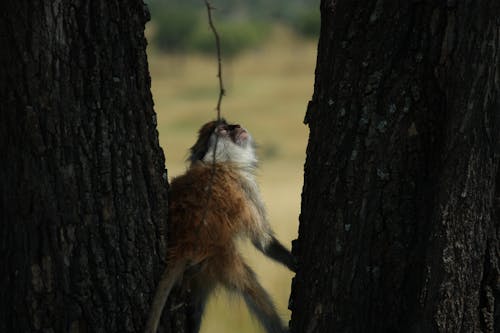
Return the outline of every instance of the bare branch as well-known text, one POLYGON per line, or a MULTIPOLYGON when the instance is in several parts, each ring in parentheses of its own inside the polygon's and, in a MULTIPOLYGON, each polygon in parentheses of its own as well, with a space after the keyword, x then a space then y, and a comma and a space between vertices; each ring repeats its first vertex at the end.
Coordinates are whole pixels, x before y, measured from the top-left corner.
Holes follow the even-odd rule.
MULTIPOLYGON (((218 99, 216 107, 217 117, 217 123, 216 128, 221 122, 221 105, 222 99, 225 93, 223 82, 222 73, 222 60, 221 53, 220 38, 218 33, 213 22, 212 16, 212 12, 215 8, 212 6, 208 0, 204 0, 207 10, 209 25, 214 35, 215 39, 217 56, 218 68, 217 74, 219 85, 219 92, 218 99)), ((205 220, 212 193, 212 188, 215 176, 216 168, 216 155, 218 140, 219 138, 217 134, 215 137, 215 145, 213 150, 212 159, 212 170, 210 179, 208 187, 208 191, 206 207, 202 219, 202 223, 205 223, 205 220)))
MULTIPOLYGON (((217 114, 217 121, 220 122, 221 118, 220 113, 221 115, 221 110, 220 110, 222 98, 225 94, 222 75, 222 64, 221 53, 220 38, 212 19, 212 12, 215 8, 212 6, 208 0, 204 0, 207 10, 209 25, 214 35, 215 39, 217 55, 218 65, 218 71, 217 75, 219 83, 219 93, 218 100, 216 108, 217 114)), ((215 156, 215 149, 214 154, 215 156)))

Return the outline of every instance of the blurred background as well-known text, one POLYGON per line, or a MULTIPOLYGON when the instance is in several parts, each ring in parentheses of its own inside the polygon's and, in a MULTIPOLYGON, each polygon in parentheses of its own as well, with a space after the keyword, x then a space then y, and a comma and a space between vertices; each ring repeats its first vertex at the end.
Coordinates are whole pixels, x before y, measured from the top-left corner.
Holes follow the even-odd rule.
MULTIPOLYGON (((258 177, 270 220, 278 238, 288 247, 297 234, 304 160, 308 136, 307 128, 303 123, 306 107, 313 91, 316 50, 320 22, 319 0, 210 0, 214 7, 213 18, 221 39, 223 63, 223 77, 226 93, 221 106, 222 116, 247 128, 256 139, 261 164, 258 177)), ((186 168, 187 149, 195 142, 197 129, 207 121, 216 117, 215 108, 218 95, 217 67, 214 36, 209 27, 204 0, 148 0, 152 20, 147 24, 148 57, 152 81, 152 92, 158 119, 160 142, 164 150, 170 179, 184 172, 186 168)), ((238 297, 220 291, 210 299, 201 329, 201 333, 226 332, 237 333, 263 332, 257 322, 249 316, 246 306, 238 297)), ((257 274, 261 283, 271 295, 284 321, 289 321, 288 300, 292 275, 286 269, 264 257, 245 242, 241 250, 257 274)))

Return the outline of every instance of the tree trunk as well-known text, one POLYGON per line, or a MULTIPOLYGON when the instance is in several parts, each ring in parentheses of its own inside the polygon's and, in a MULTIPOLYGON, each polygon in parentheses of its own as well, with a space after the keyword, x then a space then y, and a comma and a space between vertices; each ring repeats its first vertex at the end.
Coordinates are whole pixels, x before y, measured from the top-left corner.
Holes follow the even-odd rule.
MULTIPOLYGON (((0 117, 1 180, 0 199, 1 218, 0 231, 0 332, 138 332, 142 330, 159 274, 163 268, 166 246, 167 184, 163 152, 159 145, 145 50, 144 26, 149 17, 147 9, 141 0, 111 1, 106 0, 38 1, 2 1, 0 8, 0 94, 2 102, 0 117)), ((168 324, 173 332, 182 332, 182 314, 174 314, 168 324)))
POLYGON ((500 4, 497 0, 473 1, 377 1, 323 0, 321 4, 322 25, 318 53, 314 94, 305 119, 310 128, 298 239, 293 250, 301 265, 293 284, 291 302, 292 332, 500 332, 499 230, 500 194, 499 154, 500 150, 500 30, 499 26, 500 4))

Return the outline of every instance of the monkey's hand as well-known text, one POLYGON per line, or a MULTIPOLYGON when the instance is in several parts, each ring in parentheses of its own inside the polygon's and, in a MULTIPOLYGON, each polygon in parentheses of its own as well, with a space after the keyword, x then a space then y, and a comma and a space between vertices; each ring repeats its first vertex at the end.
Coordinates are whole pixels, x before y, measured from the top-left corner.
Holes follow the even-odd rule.
POLYGON ((294 272, 297 272, 298 268, 298 260, 292 255, 290 251, 286 248, 273 236, 271 240, 264 248, 258 242, 254 242, 254 245, 262 252, 267 256, 272 259, 284 265, 294 272))

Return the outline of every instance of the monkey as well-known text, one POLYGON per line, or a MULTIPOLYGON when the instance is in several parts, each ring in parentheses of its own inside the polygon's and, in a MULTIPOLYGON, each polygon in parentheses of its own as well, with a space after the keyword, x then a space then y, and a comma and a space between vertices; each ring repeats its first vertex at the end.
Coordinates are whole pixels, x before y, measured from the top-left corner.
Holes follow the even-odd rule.
POLYGON ((250 311, 258 320, 267 333, 283 333, 288 331, 282 322, 269 295, 259 283, 253 270, 246 264, 235 243, 238 238, 249 238, 254 246, 265 255, 287 267, 292 271, 297 271, 297 262, 290 252, 277 240, 266 216, 266 211, 256 179, 257 160, 253 138, 247 130, 238 124, 230 124, 223 119, 205 123, 198 132, 198 139, 191 148, 188 160, 190 164, 185 174, 172 179, 169 190, 167 265, 157 287, 144 333, 156 333, 163 308, 173 286, 181 281, 189 286, 191 297, 188 307, 188 332, 199 333, 201 319, 207 299, 216 286, 220 285, 231 291, 241 294, 250 311))

